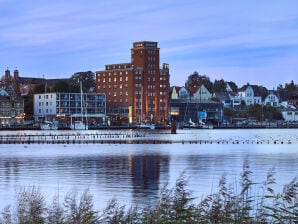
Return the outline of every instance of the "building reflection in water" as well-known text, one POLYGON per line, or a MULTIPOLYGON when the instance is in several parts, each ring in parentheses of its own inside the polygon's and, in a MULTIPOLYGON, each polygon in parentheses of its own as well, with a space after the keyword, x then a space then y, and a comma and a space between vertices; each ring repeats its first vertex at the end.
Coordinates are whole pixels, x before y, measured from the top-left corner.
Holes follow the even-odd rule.
POLYGON ((160 178, 161 174, 168 175, 169 165, 169 156, 153 155, 138 155, 136 156, 129 157, 130 171, 132 178, 133 195, 134 203, 138 204, 138 202, 144 202, 144 200, 156 200, 158 197, 159 191, 161 184, 160 178))

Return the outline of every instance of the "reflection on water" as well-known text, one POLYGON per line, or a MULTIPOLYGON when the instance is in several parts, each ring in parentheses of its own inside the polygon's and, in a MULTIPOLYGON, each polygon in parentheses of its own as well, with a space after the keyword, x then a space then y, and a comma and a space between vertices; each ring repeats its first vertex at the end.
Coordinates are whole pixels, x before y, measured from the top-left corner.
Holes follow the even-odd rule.
MULTIPOLYGON (((228 180, 232 183, 239 181, 244 159, 249 159, 254 181, 259 182, 264 180, 269 169, 275 166, 278 189, 298 175, 298 153, 297 144, 274 145, 270 144, 259 145, 255 144, 244 144, 240 145, 228 144, 183 144, 151 145, 147 144, 141 145, 119 145, 0 145, 0 209, 10 203, 14 203, 15 192, 19 187, 37 185, 46 194, 46 198, 50 201, 55 194, 64 195, 68 192, 74 190, 81 193, 88 187, 94 196, 95 206, 102 209, 111 198, 116 197, 121 204, 128 205, 133 204, 148 205, 148 203, 154 203, 162 186, 168 182, 172 187, 183 171, 189 179, 189 189, 193 191, 195 196, 199 198, 215 190, 219 179, 225 172, 228 176, 228 180)), ((223 138, 229 138, 228 132, 223 130, 214 132, 203 132, 207 136, 212 136, 219 134, 223 138)), ((297 130, 282 130, 285 137, 295 138, 297 130)), ((259 136, 263 137, 269 134, 258 131, 259 136)), ((244 131, 242 136, 254 135, 244 131)), ((238 137, 241 138, 241 134, 237 131, 238 137)), ((271 138, 277 137, 269 133, 271 138)), ((282 132, 275 132, 280 136, 282 132)), ((197 132, 198 137, 202 132, 197 132)))

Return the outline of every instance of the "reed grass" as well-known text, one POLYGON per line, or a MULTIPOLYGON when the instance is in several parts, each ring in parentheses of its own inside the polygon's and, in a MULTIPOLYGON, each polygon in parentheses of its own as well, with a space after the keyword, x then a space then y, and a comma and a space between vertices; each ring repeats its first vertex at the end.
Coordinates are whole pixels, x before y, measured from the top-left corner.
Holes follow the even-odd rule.
POLYGON ((269 170, 264 181, 260 183, 254 183, 252 179, 252 173, 249 167, 249 161, 243 162, 243 170, 241 174, 239 183, 240 189, 236 189, 229 184, 225 174, 219 179, 217 192, 208 195, 198 202, 191 191, 187 189, 188 183, 184 174, 177 180, 175 186, 171 188, 166 185, 160 190, 159 198, 154 205, 143 208, 136 206, 127 207, 118 203, 116 199, 112 199, 103 210, 99 211, 94 208, 93 197, 88 189, 80 195, 73 192, 66 194, 60 203, 59 196, 55 196, 51 202, 47 204, 39 188, 34 186, 20 189, 17 194, 16 203, 14 206, 8 205, 0 212, 0 223, 3 224, 48 224, 66 224, 129 223, 135 224, 144 223, 161 223, 165 224, 169 223, 173 224, 184 223, 190 224, 197 223, 215 223, 213 224, 240 223, 260 224, 269 223, 281 223, 290 224, 298 223, 298 181, 296 177, 289 183, 284 186, 282 192, 275 193, 274 188, 276 182, 274 169, 269 170), (257 188, 259 189, 258 194, 251 190, 257 188))

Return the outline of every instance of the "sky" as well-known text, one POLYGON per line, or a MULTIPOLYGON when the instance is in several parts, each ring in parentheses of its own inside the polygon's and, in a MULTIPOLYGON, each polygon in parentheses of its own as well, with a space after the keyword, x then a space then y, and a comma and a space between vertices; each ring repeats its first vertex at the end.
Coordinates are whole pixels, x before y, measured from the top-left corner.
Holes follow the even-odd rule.
POLYGON ((168 63, 170 67, 170 85, 183 86, 189 75, 196 71, 202 75, 207 75, 212 81, 222 79, 235 82, 239 87, 247 83, 261 85, 271 89, 291 81, 298 83, 298 0, 223 0, 219 1, 211 0, 152 0, 148 1, 140 0, 28 0, 0 0, 0 75, 2 76, 8 67, 12 72, 16 67, 23 77, 67 78, 79 71, 97 71, 104 70, 106 64, 112 64, 130 62, 130 52, 133 42, 140 41, 157 41, 160 49, 160 63, 168 63))

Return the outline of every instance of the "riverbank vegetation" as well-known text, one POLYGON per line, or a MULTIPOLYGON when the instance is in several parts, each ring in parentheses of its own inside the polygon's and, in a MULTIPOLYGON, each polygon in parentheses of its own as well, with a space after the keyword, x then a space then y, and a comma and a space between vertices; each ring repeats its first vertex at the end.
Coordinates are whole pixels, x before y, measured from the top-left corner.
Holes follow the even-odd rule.
POLYGON ((191 191, 187 189, 188 183, 184 174, 176 182, 174 187, 165 186, 161 189, 159 197, 155 205, 148 205, 148 207, 143 208, 135 206, 129 208, 119 204, 114 198, 109 202, 104 210, 98 211, 94 208, 92 196, 88 189, 80 195, 73 193, 69 193, 63 198, 57 196, 48 204, 38 187, 27 187, 19 190, 16 197, 16 204, 13 206, 7 206, 1 211, 0 220, 0 224, 12 224, 16 223, 25 224, 39 223, 72 224, 121 223, 186 223, 190 224, 195 223, 274 223, 298 223, 298 181, 296 177, 288 184, 284 186, 282 192, 275 192, 274 187, 276 183, 274 169, 270 170, 263 183, 255 183, 252 179, 252 173, 249 168, 249 164, 246 160, 243 165, 243 170, 236 188, 234 184, 229 184, 225 175, 219 180, 218 188, 217 192, 211 194, 197 202, 191 191))

